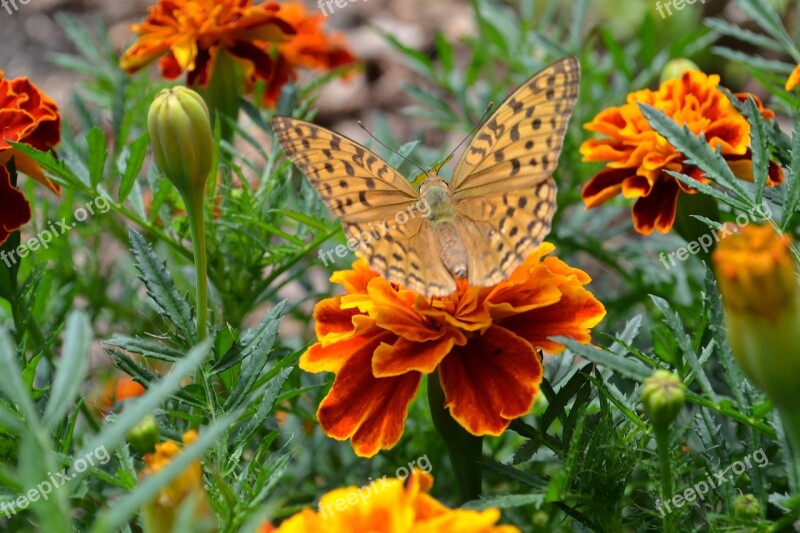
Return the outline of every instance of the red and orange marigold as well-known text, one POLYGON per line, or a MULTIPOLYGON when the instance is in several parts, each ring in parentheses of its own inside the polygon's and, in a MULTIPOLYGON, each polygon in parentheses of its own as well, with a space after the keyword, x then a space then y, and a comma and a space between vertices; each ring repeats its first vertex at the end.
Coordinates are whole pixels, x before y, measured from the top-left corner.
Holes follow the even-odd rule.
POLYGON ((0 70, 0 130, 3 134, 0 138, 0 244, 6 241, 8 236, 30 220, 30 207, 23 194, 11 184, 11 174, 7 167, 13 158, 15 168, 47 186, 55 193, 59 193, 59 187, 46 178, 42 168, 30 158, 12 147, 8 141, 26 144, 40 150, 50 150, 60 142, 60 115, 57 105, 26 78, 7 79, 0 70))
POLYGON ((187 84, 205 87, 213 75, 215 61, 223 49, 241 68, 249 91, 258 80, 266 82, 265 104, 274 105, 284 83, 297 78, 297 68, 331 68, 354 63, 355 59, 347 49, 339 36, 328 36, 321 30, 322 16, 308 16, 302 4, 267 2, 255 5, 252 0, 160 0, 151 8, 144 22, 131 28, 139 37, 121 58, 121 68, 132 73, 159 58, 162 76, 167 79, 175 79, 185 72, 187 77, 187 84))
POLYGON ((537 348, 552 353, 562 352, 565 346, 550 339, 556 336, 570 337, 584 343, 590 342, 590 331, 605 315, 604 307, 584 286, 591 280, 585 272, 571 267, 555 257, 544 257, 555 249, 545 242, 506 280, 493 287, 473 287, 460 279, 454 295, 431 299, 390 283, 369 268, 365 259, 358 259, 350 270, 336 272, 330 280, 343 286, 347 294, 320 301, 314 311, 318 341, 301 357, 300 368, 310 372, 332 372, 337 375, 331 390, 319 407, 317 417, 325 433, 338 440, 350 439, 356 454, 370 457, 380 450, 391 448, 401 437, 408 407, 424 376, 437 370, 451 416, 473 435, 500 435, 512 420, 530 411, 543 375, 537 348))
MULTIPOLYGON (((710 146, 720 151, 738 178, 753 181, 750 145, 750 124, 718 87, 720 77, 689 69, 678 78, 665 80, 656 91, 645 89, 629 94, 625 105, 605 109, 584 127, 588 130, 603 134, 603 138, 586 140, 579 149, 585 162, 607 162, 606 168, 590 179, 583 188, 582 197, 587 209, 595 207, 621 193, 626 198, 636 198, 632 211, 635 231, 649 235, 654 229, 664 233, 670 231, 675 218, 678 196, 681 191, 691 194, 696 192, 665 172, 669 170, 686 174, 702 182, 709 181, 699 169, 684 164, 685 157, 652 128, 637 104, 644 103, 659 109, 680 124, 684 124, 695 134, 703 133, 710 146)), ((774 162, 769 169, 768 185, 773 186, 782 182, 782 170, 774 162)), ((765 119, 773 118, 775 114, 754 97, 765 119)), ((744 100, 751 95, 739 94, 738 99, 744 100)))

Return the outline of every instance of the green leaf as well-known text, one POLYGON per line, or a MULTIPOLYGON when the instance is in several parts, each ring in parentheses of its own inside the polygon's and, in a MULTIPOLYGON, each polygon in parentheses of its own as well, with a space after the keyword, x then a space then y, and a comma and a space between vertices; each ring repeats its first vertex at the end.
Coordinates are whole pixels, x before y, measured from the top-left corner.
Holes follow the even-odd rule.
MULTIPOLYGON (((76 456, 84 457, 104 447, 110 451, 118 445, 124 442, 128 432, 139 423, 147 415, 151 413, 180 389, 182 380, 191 375, 201 366, 208 356, 211 346, 211 341, 207 340, 188 351, 186 356, 177 363, 163 379, 151 382, 150 387, 143 395, 128 401, 125 408, 119 416, 115 418, 113 423, 104 425, 102 432, 88 439, 83 448, 76 456)), ((76 477, 81 477, 82 473, 75 473, 76 477)))
POLYGON ((295 367, 290 367, 284 369, 270 381, 254 416, 248 421, 247 425, 240 429, 236 434, 233 441, 239 447, 243 448, 247 442, 263 423, 272 411, 281 390, 289 376, 295 367))
POLYGON ((24 417, 28 426, 34 428, 39 425, 39 419, 38 412, 31 399, 29 391, 23 383, 19 367, 17 351, 12 342, 8 329, 0 326, 0 363, 6 375, 0 381, 0 390, 17 406, 24 417))
POLYGON ((169 464, 152 476, 148 476, 138 483, 135 490, 114 502, 110 507, 99 515, 92 528, 92 532, 103 533, 110 531, 116 531, 123 526, 145 505, 155 499, 160 490, 186 470, 217 442, 233 422, 238 413, 232 414, 218 418, 213 424, 201 431, 197 440, 170 461, 169 464))
POLYGON ((105 133, 97 127, 93 127, 87 135, 86 139, 88 147, 88 160, 90 184, 94 190, 102 179, 108 154, 105 133))
POLYGON ((145 160, 149 141, 148 134, 144 134, 131 143, 127 158, 121 169, 122 178, 119 190, 118 200, 121 204, 126 200, 133 188, 145 160))
POLYGON ((77 311, 70 314, 67 320, 64 339, 64 346, 53 383, 52 389, 43 418, 43 423, 46 427, 51 428, 58 423, 70 408, 74 407, 76 398, 84 382, 88 366, 92 333, 88 316, 82 312, 77 311))
POLYGON ((791 159, 786 180, 788 185, 784 209, 781 222, 781 231, 786 231, 789 227, 797 209, 798 203, 800 200, 800 112, 796 112, 794 119, 794 128, 792 136, 791 159))
POLYGON ((29 157, 49 172, 55 180, 65 184, 70 185, 80 190, 86 190, 87 184, 76 176, 68 166, 63 162, 57 161, 51 153, 37 150, 27 145, 13 142, 7 141, 14 149, 29 157))
POLYGON ((196 330, 192 316, 192 309, 186 300, 177 290, 171 275, 166 266, 166 262, 159 259, 151 247, 145 240, 143 236, 135 230, 131 228, 129 235, 136 264, 149 295, 156 304, 163 315, 177 327, 180 332, 189 343, 193 344, 197 342, 196 330))
POLYGON ((708 18, 703 21, 705 25, 720 34, 731 37, 752 44, 757 48, 763 48, 782 53, 785 49, 779 42, 765 35, 753 32, 741 26, 730 23, 723 19, 715 18, 708 18))
POLYGON ((507 509, 529 505, 534 505, 538 508, 545 500, 545 495, 541 493, 536 494, 511 494, 490 498, 470 501, 465 503, 461 508, 481 511, 491 508, 507 509))
POLYGON ((638 381, 642 381, 652 374, 652 370, 646 367, 639 362, 599 348, 581 343, 573 339, 564 337, 551 337, 550 339, 556 342, 563 344, 573 352, 622 376, 638 381))
POLYGON ((286 302, 280 302, 267 313, 257 327, 247 333, 242 340, 242 373, 234 389, 224 405, 226 411, 236 408, 251 392, 256 382, 260 376, 272 351, 276 340, 282 311, 286 302))
POLYGON ((686 332, 678 314, 674 312, 667 301, 660 297, 654 295, 650 295, 651 299, 664 316, 666 324, 671 330, 678 345, 686 360, 691 368, 694 375, 707 397, 714 402, 718 401, 715 393, 706 374, 701 365, 695 349, 693 348, 691 340, 686 332))
POLYGON ((748 96, 745 105, 745 114, 751 126, 750 131, 751 138, 752 160, 754 179, 756 186, 756 192, 755 203, 759 204, 762 200, 767 181, 770 161, 770 155, 766 130, 765 122, 752 96, 748 96))
POLYGON ((147 358, 156 359, 171 362, 176 362, 185 354, 181 351, 170 347, 162 343, 138 337, 134 338, 121 335, 116 335, 103 343, 115 346, 132 353, 139 354, 147 358))

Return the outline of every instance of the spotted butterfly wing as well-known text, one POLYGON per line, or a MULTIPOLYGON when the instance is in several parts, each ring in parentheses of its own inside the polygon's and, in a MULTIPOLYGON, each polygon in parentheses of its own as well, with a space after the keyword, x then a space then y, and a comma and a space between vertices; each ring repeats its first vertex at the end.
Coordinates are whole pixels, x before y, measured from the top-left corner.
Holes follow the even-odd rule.
POLYGON ((562 148, 567 126, 578 95, 580 68, 577 58, 567 57, 554 63, 535 75, 509 96, 478 132, 457 164, 450 185, 450 192, 457 215, 456 226, 467 251, 469 282, 474 285, 491 285, 505 279, 542 241, 549 231, 555 208, 556 185, 552 177, 562 148))
POLYGON ((454 292, 455 280, 443 264, 430 226, 416 209, 420 194, 400 174, 367 148, 343 136, 308 122, 285 116, 277 116, 272 121, 273 129, 286 154, 306 175, 334 214, 342 220, 346 236, 359 242, 357 251, 367 259, 371 266, 388 280, 424 294, 430 292, 430 287, 441 287, 441 291, 454 292))

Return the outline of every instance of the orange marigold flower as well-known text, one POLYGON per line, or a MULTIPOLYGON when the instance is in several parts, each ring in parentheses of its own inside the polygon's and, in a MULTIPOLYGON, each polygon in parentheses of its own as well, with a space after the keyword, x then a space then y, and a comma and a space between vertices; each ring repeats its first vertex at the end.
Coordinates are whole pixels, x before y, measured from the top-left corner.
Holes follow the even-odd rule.
POLYGON ((96 410, 103 415, 110 413, 116 404, 130 398, 134 398, 143 394, 147 390, 139 383, 134 381, 132 377, 126 375, 107 380, 103 386, 100 393, 93 402, 96 410))
POLYGON ((42 168, 27 156, 12 148, 8 141, 23 143, 39 150, 50 150, 60 142, 60 115, 57 105, 26 78, 5 79, 4 72, 0 71, 0 150, 0 244, 6 241, 8 236, 30 220, 31 212, 27 201, 20 191, 12 186, 10 173, 6 167, 12 158, 17 169, 49 187, 53 191, 58 194, 59 187, 47 179, 42 168))
POLYGON ((347 533, 359 531, 388 531, 402 533, 519 533, 519 529, 513 526, 495 525, 500 518, 500 509, 492 508, 481 511, 448 508, 427 493, 433 484, 433 477, 423 471, 414 470, 407 481, 401 478, 380 479, 365 487, 349 487, 332 491, 321 498, 318 512, 308 508, 285 521, 277 528, 267 524, 262 527, 261 533, 347 533))
POLYGON ((248 91, 259 79, 266 83, 265 103, 271 105, 275 103, 283 85, 297 76, 296 67, 330 68, 354 62, 353 58, 337 37, 329 39, 321 32, 321 17, 306 17, 305 10, 301 5, 270 2, 254 5, 252 0, 159 0, 158 4, 149 8, 149 14, 143 23, 131 26, 132 31, 140 36, 121 58, 121 67, 132 74, 159 57, 162 76, 167 79, 176 79, 186 71, 188 84, 206 87, 213 73, 214 62, 221 50, 226 51, 243 70, 248 91))
MULTIPOLYGON (((189 497, 194 499, 194 516, 196 520, 193 531, 216 531, 216 519, 204 489, 202 465, 199 460, 195 460, 185 470, 159 491, 154 500, 144 507, 145 530, 149 533, 171 532, 181 506, 189 497)), ((165 468, 182 450, 176 442, 168 441, 157 444, 153 453, 145 455, 143 459, 146 466, 140 473, 141 478, 153 475, 165 468)), ((197 431, 192 430, 185 433, 182 438, 184 445, 190 445, 198 439, 197 431)))
POLYGON ((338 440, 350 439, 356 454, 370 457, 382 449, 391 448, 402 435, 407 409, 420 384, 422 376, 438 369, 448 408, 454 419, 473 435, 500 435, 512 420, 530 411, 543 375, 536 348, 559 354, 565 347, 549 338, 555 336, 571 337, 583 343, 590 342, 590 330, 605 316, 605 309, 584 286, 591 278, 554 257, 543 257, 554 250, 554 246, 545 242, 506 280, 493 287, 473 287, 460 279, 455 293, 446 297, 429 299, 413 291, 393 285, 370 269, 365 259, 356 260, 352 270, 335 272, 330 281, 343 285, 347 294, 318 302, 314 312, 318 341, 301 357, 300 368, 310 372, 332 372, 337 375, 331 390, 319 407, 317 415, 324 432, 338 440))
POLYGON ((800 64, 792 72, 787 80, 785 87, 785 91, 791 91, 797 87, 800 83, 800 64))
MULTIPOLYGON (((674 222, 678 196, 681 191, 692 194, 696 192, 665 172, 669 170, 684 173, 702 182, 709 182, 700 170, 683 164, 685 157, 652 128, 637 104, 644 103, 659 109, 680 124, 684 124, 695 134, 703 133, 711 148, 719 149, 737 176, 742 179, 753 181, 750 145, 750 124, 718 87, 720 76, 689 70, 677 78, 664 81, 657 91, 646 89, 629 94, 625 105, 606 109, 585 125, 585 129, 603 134, 603 138, 584 141, 580 149, 584 162, 607 162, 607 167, 588 181, 583 188, 582 196, 588 210, 621 193, 626 198, 636 198, 632 213, 636 232, 649 235, 654 229, 664 233, 669 231, 674 222)), ((773 186, 782 182, 782 171, 778 165, 770 163, 768 185, 773 186)), ((763 106, 757 98, 753 96, 764 118, 774 118, 774 113, 763 106)), ((748 95, 735 95, 740 99, 746 99, 748 95)))

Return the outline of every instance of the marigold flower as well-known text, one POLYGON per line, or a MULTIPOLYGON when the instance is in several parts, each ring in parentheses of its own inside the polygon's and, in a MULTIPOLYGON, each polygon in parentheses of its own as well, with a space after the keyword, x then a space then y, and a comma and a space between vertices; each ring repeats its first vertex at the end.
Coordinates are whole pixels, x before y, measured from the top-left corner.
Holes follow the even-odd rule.
POLYGON ((50 150, 60 142, 60 115, 57 105, 26 78, 5 79, 4 73, 0 69, 0 161, 0 244, 4 243, 10 234, 16 231, 30 220, 31 214, 29 205, 23 194, 12 185, 10 173, 6 167, 13 157, 15 168, 49 187, 52 191, 58 194, 60 189, 46 177, 42 168, 27 156, 12 148, 8 141, 23 143, 39 150, 50 150))
POLYGON ((590 342, 590 330, 605 316, 605 308, 583 286, 591 280, 587 274, 547 255, 555 248, 545 242, 506 280, 493 287, 472 287, 460 279, 456 292, 446 297, 429 299, 417 293, 391 284, 371 270, 364 259, 358 259, 351 270, 335 272, 330 281, 343 285, 347 294, 318 302, 314 312, 318 341, 301 357, 300 368, 310 372, 333 372, 337 375, 331 390, 319 407, 317 415, 324 432, 338 440, 350 439, 356 454, 370 457, 382 449, 391 448, 401 437, 408 406, 420 384, 422 376, 438 369, 448 409, 455 420, 473 435, 500 435, 512 420, 529 412, 543 376, 537 349, 559 354, 565 347, 549 338, 555 336, 571 337, 583 343, 590 342))
POLYGON ((329 68, 353 63, 354 59, 337 37, 328 38, 321 30, 321 16, 307 17, 301 4, 266 2, 255 6, 251 0, 159 0, 158 4, 150 8, 148 16, 143 23, 132 26, 131 30, 140 36, 121 58, 121 67, 132 74, 159 57, 162 76, 167 79, 175 79, 185 72, 188 84, 206 87, 213 73, 215 60, 222 49, 242 68, 248 91, 259 79, 266 83, 265 104, 274 105, 283 85, 297 76, 296 69, 300 67, 329 68))
POLYGON ((307 508, 285 521, 277 528, 267 524, 261 529, 261 533, 347 533, 359 531, 389 531, 399 533, 519 533, 518 527, 495 525, 500 517, 500 510, 495 508, 479 511, 447 508, 427 493, 433 484, 433 477, 421 470, 414 470, 406 482, 402 478, 380 479, 363 488, 351 487, 335 490, 322 497, 319 506, 319 513, 307 508))
POLYGON ((785 91, 791 91, 795 89, 800 83, 800 63, 792 72, 787 80, 785 87, 785 91))
POLYGON ((797 277, 798 269, 791 251, 791 243, 788 236, 778 234, 771 225, 759 226, 750 224, 721 242, 712 257, 720 291, 726 311, 726 326, 732 352, 747 376, 765 391, 784 417, 788 432, 800 447, 800 398, 797 394, 800 383, 800 293, 797 277))
MULTIPOLYGON (((145 532, 171 532, 180 507, 188 498, 194 498, 196 523, 192 525, 206 531, 216 531, 216 520, 204 488, 202 466, 199 460, 194 460, 190 466, 159 491, 155 499, 144 508, 145 532)), ((145 468, 139 473, 142 478, 156 474, 167 466, 182 450, 176 442, 168 441, 156 445, 153 453, 144 455, 145 468)), ((198 439, 197 431, 192 430, 185 433, 182 438, 184 445, 190 445, 198 439)))
POLYGON ((103 386, 99 394, 93 402, 96 410, 104 416, 111 412, 116 404, 130 398, 134 398, 143 394, 146 390, 141 384, 137 382, 131 377, 127 375, 107 380, 103 386))
MULTIPOLYGON (((584 162, 607 162, 607 167, 589 180, 581 192, 587 209, 595 207, 621 193, 626 198, 636 198, 632 213, 636 232, 649 235, 654 229, 664 233, 669 231, 674 222, 678 196, 681 191, 691 194, 697 192, 664 172, 668 170, 684 173, 702 182, 709 181, 699 169, 684 164, 685 157, 652 128, 637 104, 643 103, 656 107, 680 124, 685 124, 694 134, 704 133, 707 141, 714 150, 719 149, 738 178, 753 181, 750 149, 750 124, 718 87, 720 77, 696 71, 686 71, 680 77, 663 82, 657 91, 646 89, 629 94, 625 105, 606 109, 585 125, 585 129, 606 135, 602 138, 584 141, 580 149, 584 162)), ((782 171, 778 165, 770 163, 768 185, 773 186, 782 182, 782 171)), ((758 98, 754 97, 765 119, 774 118, 774 113, 763 106, 758 98)), ((738 98, 744 101, 749 95, 739 94, 738 98)))

